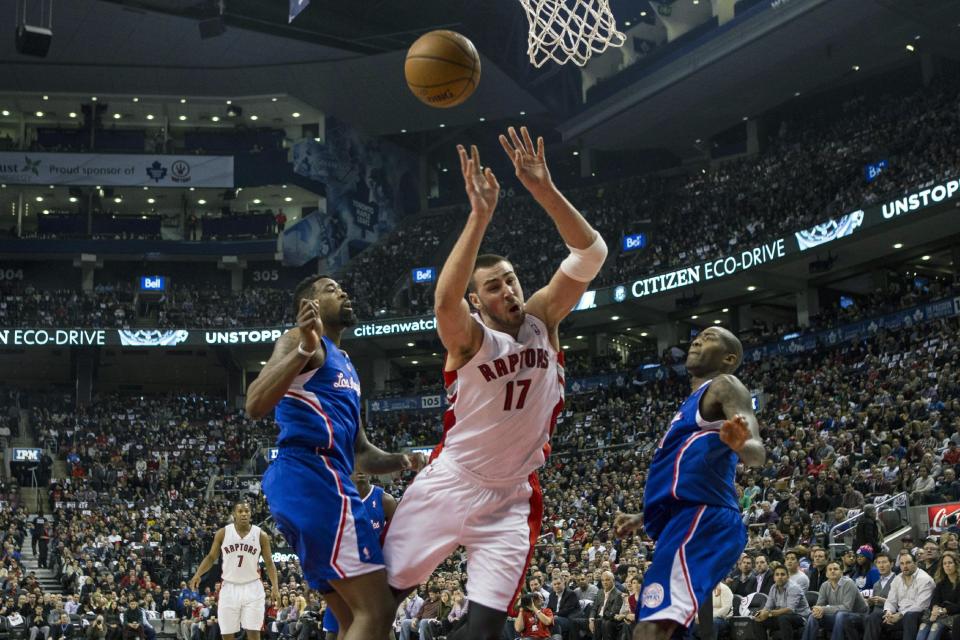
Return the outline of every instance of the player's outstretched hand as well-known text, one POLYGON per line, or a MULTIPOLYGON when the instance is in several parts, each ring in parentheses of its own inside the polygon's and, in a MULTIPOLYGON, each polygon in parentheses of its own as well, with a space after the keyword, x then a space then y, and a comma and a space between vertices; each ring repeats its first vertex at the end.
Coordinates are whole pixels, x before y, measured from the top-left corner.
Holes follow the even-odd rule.
POLYGON ((188 584, 189 588, 194 592, 199 593, 200 577, 195 575, 191 579, 188 584))
POLYGON ((473 211, 485 221, 490 221, 499 199, 500 186, 490 167, 484 168, 480 165, 479 151, 475 145, 471 145, 471 151, 469 157, 466 150, 462 145, 458 145, 457 149, 461 165, 461 169, 465 184, 465 189, 473 211))
POLYGON ((318 348, 323 330, 323 325, 319 313, 318 301, 303 299, 301 303, 297 319, 300 335, 301 345, 305 351, 312 352, 318 348))
POLYGON ((720 430, 720 440, 737 453, 751 436, 745 417, 737 414, 734 418, 724 421, 720 430))
POLYGON ((643 518, 641 514, 634 514, 618 513, 615 518, 614 523, 614 532, 617 537, 623 537, 641 528, 643 524, 643 518))
POLYGON ((526 127, 521 127, 519 136, 514 127, 508 127, 509 140, 506 135, 499 135, 499 141, 514 165, 517 177, 528 191, 535 195, 551 186, 552 182, 545 158, 543 136, 537 137, 536 147, 526 127))
POLYGON ((413 452, 415 453, 404 454, 405 468, 417 472, 424 468, 428 463, 427 457, 421 452, 413 452))

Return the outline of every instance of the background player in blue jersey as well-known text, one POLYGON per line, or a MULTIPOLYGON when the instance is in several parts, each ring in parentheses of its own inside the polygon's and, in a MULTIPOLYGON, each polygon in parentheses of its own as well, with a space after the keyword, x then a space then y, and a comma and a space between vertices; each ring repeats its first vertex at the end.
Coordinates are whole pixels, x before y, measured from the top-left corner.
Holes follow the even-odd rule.
POLYGON ((695 621, 699 607, 740 557, 746 542, 746 531, 741 519, 734 483, 738 459, 750 466, 761 466, 766 458, 748 389, 732 374, 742 361, 742 344, 730 331, 716 326, 702 331, 691 344, 686 363, 693 391, 676 414, 654 453, 644 489, 644 515, 619 514, 615 521, 616 533, 621 536, 642 526, 656 542, 653 563, 645 576, 634 640, 662 640, 670 637, 679 626, 688 627, 695 621))
POLYGON ((387 583, 380 543, 350 476, 356 468, 378 475, 408 469, 419 470, 426 461, 423 455, 387 454, 368 442, 361 423, 359 378, 348 355, 339 348, 342 331, 357 322, 349 297, 332 278, 320 275, 304 279, 293 292, 298 326, 281 336, 268 363, 248 389, 246 408, 248 415, 257 420, 276 406, 276 419, 280 427, 277 458, 264 475, 263 489, 277 526, 297 553, 307 583, 322 594, 346 630, 342 637, 348 640, 367 640, 387 637, 393 620, 395 607, 387 583))
MULTIPOLYGON (((373 529, 375 533, 381 541, 386 527, 397 507, 397 500, 390 494, 385 492, 381 487, 371 484, 368 475, 355 470, 352 479, 365 507, 373 529)), ((332 609, 328 606, 323 617, 321 628, 328 640, 337 638, 340 628, 332 609)))

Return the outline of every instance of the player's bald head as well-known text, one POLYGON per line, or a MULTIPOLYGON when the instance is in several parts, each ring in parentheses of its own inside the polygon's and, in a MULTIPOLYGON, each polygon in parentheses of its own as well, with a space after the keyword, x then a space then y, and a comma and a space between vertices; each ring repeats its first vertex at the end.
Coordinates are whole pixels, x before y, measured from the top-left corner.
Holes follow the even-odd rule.
POLYGON ((717 333, 728 353, 735 356, 735 361, 730 365, 729 370, 725 373, 733 373, 739 367, 742 362, 743 356, 743 350, 742 343, 732 332, 725 328, 716 326, 708 329, 717 333))

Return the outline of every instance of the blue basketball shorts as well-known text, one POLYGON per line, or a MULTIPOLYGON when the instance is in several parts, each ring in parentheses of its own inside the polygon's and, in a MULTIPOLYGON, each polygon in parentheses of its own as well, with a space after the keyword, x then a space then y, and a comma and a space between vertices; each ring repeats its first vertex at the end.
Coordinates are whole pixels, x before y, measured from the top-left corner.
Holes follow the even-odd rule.
POLYGON ((702 505, 677 505, 656 541, 653 562, 644 576, 641 603, 638 619, 643 621, 672 620, 688 628, 695 621, 700 604, 710 597, 715 586, 725 578, 740 557, 746 544, 746 529, 738 512, 731 508, 702 505))
POLYGON ((275 522, 288 543, 296 550, 304 576, 310 587, 324 594, 332 591, 329 581, 359 576, 385 568, 381 547, 361 499, 348 474, 338 469, 331 460, 308 448, 280 448, 278 456, 265 473, 262 486, 275 522))

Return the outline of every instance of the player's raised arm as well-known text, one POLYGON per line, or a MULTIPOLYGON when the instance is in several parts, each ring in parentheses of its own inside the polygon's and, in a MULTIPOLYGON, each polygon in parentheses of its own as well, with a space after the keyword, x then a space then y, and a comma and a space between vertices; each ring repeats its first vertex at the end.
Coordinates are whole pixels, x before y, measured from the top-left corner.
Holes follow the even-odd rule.
POLYGON ((543 137, 538 137, 535 145, 526 127, 521 127, 519 136, 515 128, 509 127, 507 136, 501 135, 499 139, 502 146, 514 165, 518 179, 553 221, 570 254, 562 263, 547 286, 534 294, 527 302, 526 310, 545 321, 548 327, 555 328, 572 309, 586 290, 590 281, 599 273, 607 254, 607 247, 602 237, 556 187, 552 181, 545 159, 543 137))
POLYGON ((321 339, 323 327, 317 302, 310 300, 302 300, 297 318, 298 327, 283 334, 275 345, 272 355, 258 376, 249 386, 245 406, 247 415, 253 419, 260 419, 276 406, 309 361, 314 360, 314 366, 322 366, 324 355, 321 339))
POLYGON ((479 349, 483 331, 471 317, 469 306, 464 297, 471 278, 481 242, 498 201, 500 187, 491 170, 481 168, 477 147, 472 145, 470 157, 462 145, 457 146, 466 191, 471 207, 465 226, 440 272, 435 291, 435 310, 438 334, 446 350, 458 359, 471 356, 479 349))
POLYGON ((717 377, 712 384, 716 399, 721 405, 726 420, 721 428, 720 437, 723 442, 737 453, 741 460, 750 467, 761 467, 764 463, 766 454, 760 435, 758 421, 753 411, 750 393, 740 380, 732 375, 724 374, 717 377))

